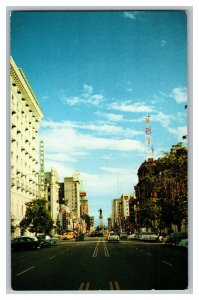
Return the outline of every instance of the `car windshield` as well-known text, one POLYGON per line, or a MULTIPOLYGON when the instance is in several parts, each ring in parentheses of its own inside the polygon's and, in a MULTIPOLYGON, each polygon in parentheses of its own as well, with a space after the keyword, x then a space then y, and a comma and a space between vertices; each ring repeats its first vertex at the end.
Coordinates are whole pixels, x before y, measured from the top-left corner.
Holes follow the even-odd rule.
POLYGON ((114 235, 118 235, 118 234, 114 232, 109 234, 112 236, 114 235))

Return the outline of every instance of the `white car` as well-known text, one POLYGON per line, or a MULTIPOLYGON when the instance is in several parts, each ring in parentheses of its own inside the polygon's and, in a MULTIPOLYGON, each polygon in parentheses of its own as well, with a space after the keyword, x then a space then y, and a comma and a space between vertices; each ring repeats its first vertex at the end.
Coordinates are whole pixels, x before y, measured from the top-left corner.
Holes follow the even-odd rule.
POLYGON ((145 232, 141 235, 140 240, 147 241, 159 241, 159 239, 158 234, 151 232, 145 232))
POLYGON ((133 233, 129 235, 128 238, 130 240, 134 240, 138 239, 138 233, 133 233))
POLYGON ((110 232, 107 239, 109 241, 107 242, 115 241, 119 242, 120 238, 118 233, 116 232, 110 232))

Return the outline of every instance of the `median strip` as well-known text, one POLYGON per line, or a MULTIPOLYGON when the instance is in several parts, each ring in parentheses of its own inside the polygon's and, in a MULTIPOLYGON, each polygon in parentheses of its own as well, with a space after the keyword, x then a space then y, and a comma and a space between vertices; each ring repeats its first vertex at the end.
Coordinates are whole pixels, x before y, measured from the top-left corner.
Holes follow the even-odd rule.
POLYGON ((94 250, 92 257, 94 258, 97 257, 98 252, 99 242, 97 242, 97 243, 94 250))
POLYGON ((110 257, 106 243, 104 241, 103 246, 104 244, 104 249, 105 257, 110 257))

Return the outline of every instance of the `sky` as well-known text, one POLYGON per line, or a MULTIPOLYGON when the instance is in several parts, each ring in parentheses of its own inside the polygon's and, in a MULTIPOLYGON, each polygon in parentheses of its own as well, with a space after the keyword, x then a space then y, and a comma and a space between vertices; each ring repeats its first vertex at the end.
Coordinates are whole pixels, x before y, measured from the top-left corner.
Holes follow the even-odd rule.
POLYGON ((182 137, 187 131, 187 113, 185 106, 187 99, 187 19, 185 11, 122 11, 38 12, 34 12, 12 12, 10 20, 10 47, 11 53, 18 67, 22 69, 32 88, 40 104, 44 116, 40 126, 39 137, 44 141, 45 151, 45 171, 49 171, 52 167, 58 170, 61 181, 78 169, 89 203, 89 215, 95 215, 95 224, 98 223, 99 209, 102 209, 105 224, 111 215, 111 207, 112 199, 120 197, 122 193, 129 194, 134 193, 134 186, 138 183, 137 172, 139 167, 146 159, 145 116, 150 115, 151 137, 151 142, 154 148, 154 159, 164 155, 175 144, 182 141, 182 137))

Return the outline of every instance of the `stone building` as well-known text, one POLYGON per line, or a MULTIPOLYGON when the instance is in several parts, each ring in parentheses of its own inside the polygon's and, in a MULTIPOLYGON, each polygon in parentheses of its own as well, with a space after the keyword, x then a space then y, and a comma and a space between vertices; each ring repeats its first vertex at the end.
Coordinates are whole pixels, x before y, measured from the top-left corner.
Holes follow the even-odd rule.
POLYGON ((59 213, 59 187, 60 189, 59 182, 59 175, 57 171, 53 168, 52 167, 50 172, 45 172, 45 184, 46 192, 47 208, 50 213, 52 219, 54 223, 54 226, 57 226, 58 217, 59 213))
MULTIPOLYGON (((11 181, 11 218, 13 226, 18 226, 20 222, 25 215, 26 203, 36 198, 39 192, 38 179, 38 132, 43 115, 38 101, 31 87, 22 70, 23 69, 18 68, 11 56, 10 61, 10 139, 11 137, 10 146, 10 165, 11 169, 10 173, 11 181)), ((19 235, 20 231, 19 227, 16 228, 15 235, 19 235)))

